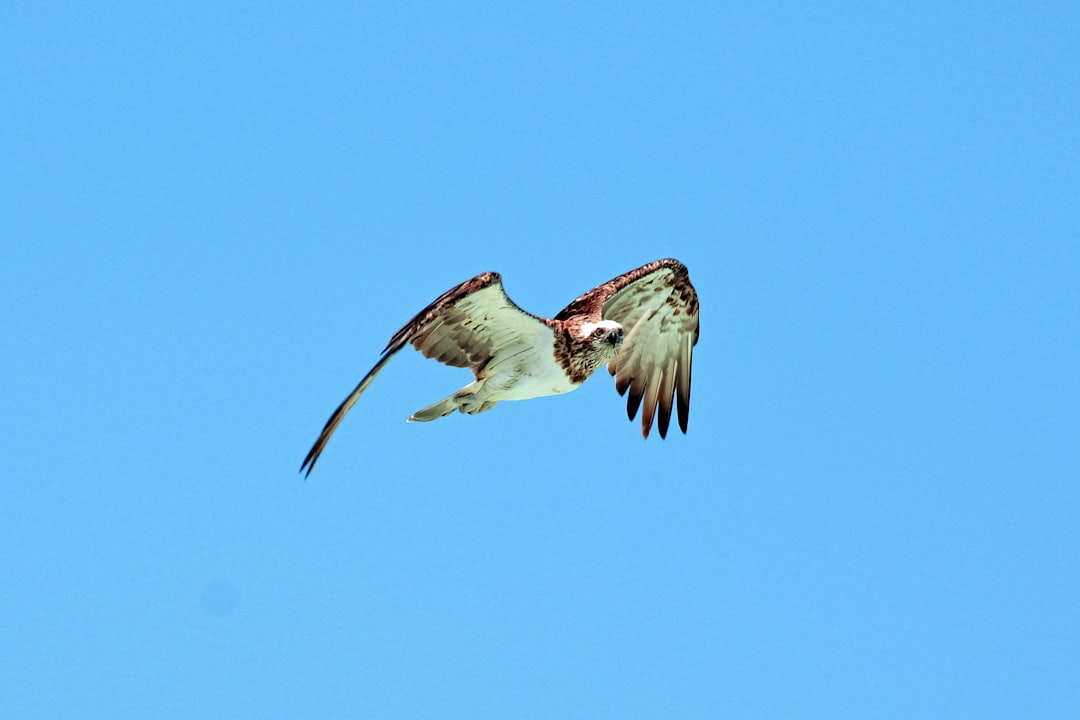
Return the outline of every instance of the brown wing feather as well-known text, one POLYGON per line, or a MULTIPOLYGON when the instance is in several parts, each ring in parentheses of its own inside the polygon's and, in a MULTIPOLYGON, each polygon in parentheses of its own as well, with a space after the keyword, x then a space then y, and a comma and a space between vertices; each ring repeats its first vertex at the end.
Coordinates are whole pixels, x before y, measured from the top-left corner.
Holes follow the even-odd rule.
POLYGON ((509 302, 502 289, 500 274, 492 272, 479 275, 449 290, 423 309, 392 336, 382 353, 396 352, 410 342, 428 358, 435 358, 453 367, 468 367, 472 364, 470 355, 476 354, 463 349, 464 342, 460 332, 462 325, 469 321, 469 312, 473 307, 462 306, 462 301, 477 292, 493 287, 502 298, 509 302))
POLYGON ((650 263, 617 277, 574 300, 556 316, 555 321, 582 315, 591 321, 610 319, 623 325, 625 333, 622 350, 608 365, 620 395, 628 392, 627 413, 631 421, 642 407, 642 435, 647 438, 659 407, 658 428, 662 438, 666 436, 674 400, 680 428, 685 434, 688 423, 692 358, 692 349, 699 336, 699 303, 685 266, 672 258, 650 263))
POLYGON ((426 356, 455 367, 470 367, 476 375, 513 329, 507 327, 524 318, 535 318, 519 308, 505 295, 499 274, 490 271, 477 276, 449 290, 422 310, 392 336, 377 362, 332 414, 299 469, 309 475, 329 439, 344 417, 393 355, 410 343, 426 356))

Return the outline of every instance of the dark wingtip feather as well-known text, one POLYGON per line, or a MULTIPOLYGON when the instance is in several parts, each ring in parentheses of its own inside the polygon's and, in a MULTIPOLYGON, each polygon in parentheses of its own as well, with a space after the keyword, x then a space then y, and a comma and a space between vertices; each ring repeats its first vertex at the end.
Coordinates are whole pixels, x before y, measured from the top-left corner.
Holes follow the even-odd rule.
POLYGON ((650 433, 654 420, 657 408, 657 394, 659 387, 653 383, 650 383, 646 395, 642 409, 642 430, 643 438, 647 439, 650 433))
POLYGON ((634 382, 627 397, 627 411, 628 419, 632 421, 636 416, 644 395, 645 388, 644 383, 634 382))
POLYGON ((326 443, 328 436, 324 430, 316 442, 309 451, 302 464, 299 472, 304 473, 305 479, 309 477, 326 443))
POLYGON ((675 391, 675 386, 677 379, 677 372, 673 372, 670 367, 664 373, 660 386, 658 401, 659 418, 658 419, 658 430, 662 439, 665 439, 669 425, 672 412, 672 407, 675 391))
POLYGON ((318 438, 310 449, 301 466, 300 471, 305 473, 305 479, 309 476, 332 434, 351 405, 350 401, 351 395, 338 408, 326 423, 318 438))
POLYGON ((671 416, 671 397, 664 398, 662 397, 660 401, 658 424, 658 431, 662 439, 666 438, 671 416))
POLYGON ((678 420, 681 431, 685 434, 687 432, 690 401, 691 369, 687 366, 685 373, 680 372, 680 381, 677 387, 677 406, 678 420))

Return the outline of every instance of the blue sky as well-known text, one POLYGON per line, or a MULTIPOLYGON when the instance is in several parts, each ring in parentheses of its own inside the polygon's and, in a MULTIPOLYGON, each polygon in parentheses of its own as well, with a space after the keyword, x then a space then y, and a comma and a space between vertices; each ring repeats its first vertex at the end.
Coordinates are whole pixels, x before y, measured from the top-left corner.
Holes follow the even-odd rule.
POLYGON ((416 717, 763 718, 1076 717, 1080 710, 1080 51, 1080 12, 1074 3, 556 5, 394 4, 7 4, 0 12, 0 312, 6 476, 0 510, 0 706, 13 718, 416 717), (307 482, 296 471, 325 420, 401 324, 445 289, 486 269, 502 272, 509 296, 529 311, 550 316, 583 291, 630 268, 669 255, 686 262, 703 304, 689 433, 642 441, 606 375, 567 396, 503 405, 485 415, 406 425, 408 415, 463 385, 467 375, 406 352, 393 360, 341 427, 307 482))

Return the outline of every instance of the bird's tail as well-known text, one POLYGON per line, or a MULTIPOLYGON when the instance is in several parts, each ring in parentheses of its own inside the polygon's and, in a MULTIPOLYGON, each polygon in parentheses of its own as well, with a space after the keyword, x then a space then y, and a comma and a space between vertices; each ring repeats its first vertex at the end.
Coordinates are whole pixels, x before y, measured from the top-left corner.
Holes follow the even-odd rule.
POLYGON ((422 409, 416 412, 409 418, 409 422, 426 422, 438 419, 447 415, 458 409, 460 402, 459 393, 455 393, 436 403, 422 409))
POLYGON ((409 419, 410 422, 425 422, 444 417, 456 410, 468 414, 475 414, 487 411, 497 405, 497 400, 492 400, 487 392, 480 392, 484 386, 485 380, 481 379, 476 381, 438 402, 422 409, 413 414, 409 419))

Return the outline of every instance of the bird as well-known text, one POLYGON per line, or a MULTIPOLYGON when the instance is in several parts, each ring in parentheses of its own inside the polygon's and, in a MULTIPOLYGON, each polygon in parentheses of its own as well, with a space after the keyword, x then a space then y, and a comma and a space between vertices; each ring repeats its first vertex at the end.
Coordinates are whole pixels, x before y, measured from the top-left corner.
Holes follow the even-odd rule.
POLYGON ((675 400, 679 427, 685 435, 688 426, 693 350, 699 336, 699 301, 685 265, 671 258, 651 262, 616 277, 579 296, 551 319, 529 314, 509 299, 497 272, 484 272, 446 291, 394 333, 375 364, 331 415, 299 469, 309 476, 333 432, 392 356, 409 344, 425 356, 453 367, 470 368, 475 380, 445 398, 414 413, 409 422, 428 422, 454 413, 477 414, 488 411, 502 400, 522 400, 566 393, 578 388, 605 363, 620 395, 627 395, 627 416, 632 422, 641 407, 641 435, 647 439, 658 410, 658 430, 661 438, 666 437, 675 400))

